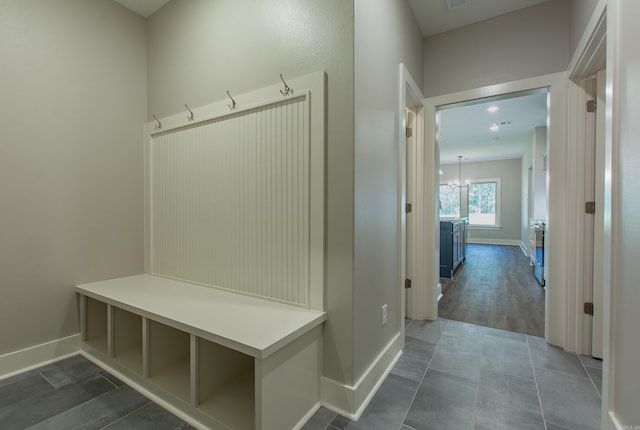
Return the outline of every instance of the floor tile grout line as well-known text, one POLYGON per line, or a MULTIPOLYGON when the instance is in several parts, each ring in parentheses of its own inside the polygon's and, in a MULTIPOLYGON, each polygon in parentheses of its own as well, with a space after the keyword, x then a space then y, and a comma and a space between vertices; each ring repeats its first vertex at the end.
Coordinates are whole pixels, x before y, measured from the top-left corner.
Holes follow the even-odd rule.
POLYGON ((545 372, 549 372, 558 374, 563 375, 569 377, 578 378, 582 380, 585 380, 590 381, 590 377, 587 372, 587 376, 582 376, 572 373, 565 372, 560 370, 550 369, 539 367, 535 367, 534 365, 534 368, 545 372))
POLYGON ((60 387, 57 387, 50 381, 46 377, 43 373, 38 373, 38 375, 42 377, 54 390, 56 390, 60 387))
POLYGON ((548 430, 542 402, 536 374, 536 369, 534 365, 528 336, 524 336, 527 344, 527 349, 529 353, 529 358, 534 378, 534 381, 536 389, 541 414, 545 430, 548 430))
POLYGON ((149 401, 138 408, 110 423, 100 429, 100 430, 104 430, 116 423, 133 414, 153 403, 151 400, 147 399, 149 401))
MULTIPOLYGON (((435 348, 431 356, 423 374, 417 386, 407 409, 403 417, 399 428, 402 428, 405 422, 409 412, 414 402, 418 392, 427 374, 434 356, 436 355, 440 342, 448 324, 448 320, 442 319, 445 323, 444 328, 443 328, 435 348)), ((416 320, 413 320, 408 324, 410 325, 416 320)))
POLYGON ((591 375, 587 370, 586 366, 583 361, 580 354, 577 354, 578 356, 579 361, 581 364, 591 383, 601 401, 602 401, 602 398, 600 392, 597 388, 596 384, 591 375))
POLYGON ((476 389, 476 394, 474 402, 473 416, 473 420, 472 422, 473 428, 475 428, 477 417, 477 406, 479 398, 480 386, 481 375, 482 369, 482 358, 484 353, 485 347, 485 333, 482 333, 482 347, 480 361, 480 373, 476 389))
POLYGON ((96 373, 101 377, 106 380, 116 388, 116 389, 120 387, 117 385, 112 381, 108 378, 102 373, 99 371, 96 373))

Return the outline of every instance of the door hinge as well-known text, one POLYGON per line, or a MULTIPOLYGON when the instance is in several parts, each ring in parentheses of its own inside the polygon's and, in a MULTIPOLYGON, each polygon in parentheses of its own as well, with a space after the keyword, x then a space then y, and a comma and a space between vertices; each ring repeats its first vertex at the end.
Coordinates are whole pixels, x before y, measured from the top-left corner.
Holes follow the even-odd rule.
POLYGON ((595 214, 595 201, 585 202, 585 213, 588 214, 595 214))
POLYGON ((594 314, 594 308, 593 303, 589 302, 585 302, 584 305, 584 312, 585 314, 593 316, 594 314))
POLYGON ((410 203, 406 203, 405 208, 405 212, 407 213, 411 213, 412 211, 412 204, 410 203))
POLYGON ((411 288, 411 279, 405 279, 405 288, 411 288))
POLYGON ((407 127, 406 130, 406 136, 407 138, 412 137, 412 128, 407 127))
POLYGON ((597 102, 594 98, 594 100, 591 100, 587 101, 587 105, 586 106, 587 112, 592 113, 596 112, 597 108, 597 102))

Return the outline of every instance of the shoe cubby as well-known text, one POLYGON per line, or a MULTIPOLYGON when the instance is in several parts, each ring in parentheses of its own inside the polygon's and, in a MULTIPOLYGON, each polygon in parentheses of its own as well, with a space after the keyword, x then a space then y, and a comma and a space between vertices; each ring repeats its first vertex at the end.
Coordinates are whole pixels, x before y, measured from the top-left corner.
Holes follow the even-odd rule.
POLYGON ((181 330, 163 324, 149 319, 148 333, 149 339, 149 363, 148 376, 150 381, 186 402, 190 402, 190 334, 181 330))
POLYGON ((79 294, 84 355, 135 388, 139 389, 155 401, 171 406, 176 414, 196 428, 246 430, 277 430, 297 428, 319 403, 322 348, 322 323, 327 318, 324 312, 308 310, 150 275, 135 275, 76 287, 79 294))
POLYGON ((115 307, 113 310, 113 358, 118 362, 138 374, 142 375, 143 369, 143 335, 142 337, 143 328, 142 317, 122 309, 115 307))
POLYGON ((197 407, 207 415, 231 428, 239 430, 249 429, 255 429, 255 366, 253 357, 208 341, 204 339, 198 338, 197 357, 197 407))
POLYGON ((84 342, 90 347, 103 354, 108 355, 108 304, 95 300, 89 297, 85 297, 85 325, 84 342))

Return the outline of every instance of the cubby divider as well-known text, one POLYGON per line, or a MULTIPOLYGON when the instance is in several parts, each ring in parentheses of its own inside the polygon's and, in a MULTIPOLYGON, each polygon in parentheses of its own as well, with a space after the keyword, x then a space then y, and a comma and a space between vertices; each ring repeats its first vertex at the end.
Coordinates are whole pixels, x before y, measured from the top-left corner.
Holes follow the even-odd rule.
POLYGON ((106 303, 93 299, 89 297, 85 297, 85 327, 84 340, 87 345, 96 350, 104 354, 108 354, 108 306, 106 303))
POLYGON ((142 317, 122 309, 115 307, 113 310, 113 358, 131 370, 141 375, 143 367, 142 328, 142 317))

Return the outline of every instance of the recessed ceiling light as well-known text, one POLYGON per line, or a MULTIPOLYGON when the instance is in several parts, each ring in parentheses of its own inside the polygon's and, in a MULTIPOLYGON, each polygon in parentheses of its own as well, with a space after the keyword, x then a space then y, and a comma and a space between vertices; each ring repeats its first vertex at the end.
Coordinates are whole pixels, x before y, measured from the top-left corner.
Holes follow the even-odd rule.
POLYGON ((490 130, 495 132, 499 130, 500 128, 500 126, 498 124, 494 123, 490 128, 490 130))
POLYGON ((487 110, 488 112, 493 113, 497 112, 499 109, 499 107, 495 105, 493 105, 487 108, 487 110))

